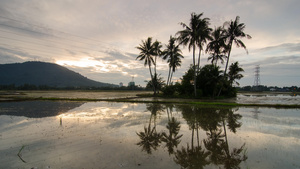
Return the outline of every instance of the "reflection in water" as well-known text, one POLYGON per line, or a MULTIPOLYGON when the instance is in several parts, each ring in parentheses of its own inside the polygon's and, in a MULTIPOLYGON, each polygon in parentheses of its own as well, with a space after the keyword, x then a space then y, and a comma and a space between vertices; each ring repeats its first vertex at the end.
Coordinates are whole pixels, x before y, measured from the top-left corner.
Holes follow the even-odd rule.
POLYGON ((178 146, 181 141, 182 140, 180 140, 183 135, 178 135, 180 130, 180 122, 174 117, 173 116, 173 109, 174 105, 167 105, 166 107, 168 118, 168 122, 166 126, 168 133, 164 132, 162 134, 162 142, 164 142, 166 147, 167 147, 169 154, 169 155, 174 153, 174 148, 178 146))
POLYGON ((148 104, 147 106, 147 110, 151 112, 148 127, 145 126, 144 128, 144 132, 141 132, 137 133, 141 140, 137 145, 141 146, 143 151, 145 151, 149 154, 153 153, 152 152, 152 148, 155 151, 161 142, 162 134, 157 132, 156 129, 156 120, 157 114, 161 112, 164 108, 161 104, 148 104), (151 127, 152 121, 153 118, 153 127, 151 127))
POLYGON ((191 144, 189 145, 188 143, 180 148, 177 147, 181 141, 183 134, 179 135, 180 129, 180 122, 175 119, 172 115, 173 105, 148 104, 147 108, 151 113, 148 128, 144 126, 144 132, 137 133, 141 141, 136 144, 142 147, 142 151, 146 151, 148 154, 152 154, 152 150, 156 150, 161 144, 165 144, 170 156, 173 154, 174 162, 178 164, 183 168, 203 168, 210 164, 221 166, 225 168, 239 168, 240 163, 247 160, 245 143, 239 147, 230 148, 228 140, 227 128, 231 133, 236 133, 238 128, 242 127, 242 123, 238 121, 243 117, 239 114, 235 113, 236 110, 229 108, 222 108, 218 109, 212 108, 205 108, 196 106, 176 105, 177 110, 181 111, 183 117, 186 121, 191 131, 191 144), (164 108, 167 112, 168 118, 168 122, 166 126, 168 130, 168 134, 163 131, 160 132, 156 131, 156 127, 155 120, 158 113, 163 111, 164 108), (206 138, 200 138, 199 133, 202 129, 206 134, 206 138), (152 117, 155 125, 152 128, 151 126, 152 117))
POLYGON ((25 101, 21 102, 4 102, 0 103, 0 115, 8 115, 19 116, 23 116, 31 118, 40 118, 54 116, 58 115, 64 112, 66 112, 70 110, 80 106, 84 104, 84 102, 70 102, 64 101, 66 102, 59 101, 61 102, 57 102, 51 101, 53 102, 45 101, 25 101))
POLYGON ((8 103, 0 104, 0 168, 128 168, 144 168, 148 169, 157 168, 300 168, 299 158, 300 144, 300 122, 299 109, 285 109, 259 108, 258 120, 253 118, 253 108, 241 107, 237 110, 226 107, 209 108, 190 105, 152 104, 143 104, 100 102, 89 102, 66 112, 56 116, 50 116, 42 118, 31 118, 20 116, 25 108, 36 113, 41 112, 48 108, 50 114, 56 114, 61 107, 70 108, 77 102, 58 102, 59 104, 48 101, 48 103, 41 103, 40 110, 35 107, 39 102, 8 103), (15 111, 19 116, 3 115, 14 108, 2 105, 20 105, 15 111), (18 157, 17 153, 26 161, 26 164, 18 157))

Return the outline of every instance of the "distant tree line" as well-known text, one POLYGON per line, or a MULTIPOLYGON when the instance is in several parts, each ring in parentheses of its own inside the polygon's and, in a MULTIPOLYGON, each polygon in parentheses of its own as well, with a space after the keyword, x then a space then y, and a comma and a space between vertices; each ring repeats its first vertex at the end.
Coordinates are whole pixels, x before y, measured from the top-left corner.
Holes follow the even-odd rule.
POLYGON ((244 33, 245 24, 239 22, 240 17, 238 16, 233 20, 224 23, 223 26, 216 27, 213 30, 210 26, 210 18, 203 18, 203 13, 197 14, 192 12, 189 24, 181 23, 180 24, 184 29, 179 31, 174 36, 170 36, 169 42, 165 45, 165 49, 162 49, 163 45, 157 40, 153 41, 152 37, 149 37, 136 47, 140 52, 136 59, 139 60, 144 61, 144 66, 148 67, 151 79, 151 80, 147 82, 147 87, 151 87, 155 95, 161 90, 166 95, 185 95, 191 97, 218 97, 220 96, 231 97, 236 95, 236 90, 234 85, 239 85, 237 81, 244 76, 240 73, 244 71, 237 62, 229 64, 229 60, 233 44, 235 46, 244 48, 248 54, 245 44, 240 39, 245 38, 251 39, 250 35, 244 33), (181 50, 179 46, 188 47, 189 51, 192 51, 193 57, 191 66, 181 79, 181 81, 174 84, 172 82, 172 77, 177 68, 181 66, 181 60, 184 58, 181 50), (157 58, 161 58, 167 62, 169 67, 168 72, 168 76, 165 82, 156 69, 157 63, 157 58), (205 52, 209 54, 208 60, 212 63, 201 67, 200 66, 201 55, 205 52), (220 70, 219 62, 222 64, 226 63, 224 70, 220 70), (196 50, 198 50, 198 56, 196 56, 196 50))
POLYGON ((8 85, 0 85, 0 90, 140 90, 138 91, 147 90, 143 87, 139 86, 131 86, 113 87, 108 86, 102 87, 96 87, 90 86, 92 87, 84 86, 76 86, 60 87, 44 85, 37 85, 27 84, 19 85, 12 84, 8 85))

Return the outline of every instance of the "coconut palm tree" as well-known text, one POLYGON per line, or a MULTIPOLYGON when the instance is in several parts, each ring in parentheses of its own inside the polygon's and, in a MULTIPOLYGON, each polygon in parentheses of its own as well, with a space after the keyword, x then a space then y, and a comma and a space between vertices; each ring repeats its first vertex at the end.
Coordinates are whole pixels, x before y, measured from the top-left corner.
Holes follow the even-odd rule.
POLYGON ((157 74, 156 70, 157 62, 157 57, 161 57, 162 53, 161 49, 162 47, 161 42, 160 42, 156 40, 153 44, 154 50, 154 54, 155 58, 154 63, 154 71, 155 73, 153 74, 157 74))
POLYGON ((245 37, 249 39, 253 38, 249 35, 245 33, 244 34, 245 25, 244 23, 240 23, 240 18, 238 15, 235 20, 236 21, 225 22, 224 24, 225 30, 225 34, 224 39, 225 37, 228 44, 228 53, 227 60, 224 73, 224 76, 226 76, 227 69, 229 61, 232 48, 232 44, 235 43, 237 47, 241 47, 245 49, 247 53, 249 53, 248 52, 245 45, 242 41, 242 40, 240 39, 245 37))
POLYGON ((182 52, 179 48, 179 47, 180 46, 175 44, 176 40, 177 39, 171 36, 170 37, 168 45, 166 45, 166 49, 162 52, 163 58, 165 61, 166 59, 169 64, 169 70, 167 82, 167 85, 171 82, 172 76, 178 66, 181 66, 181 58, 185 58, 182 56, 182 52))
POLYGON ((240 84, 235 80, 240 80, 243 76, 243 75, 239 73, 244 71, 243 68, 240 67, 238 62, 234 62, 236 63, 232 63, 229 68, 228 76, 231 87, 232 86, 234 82, 238 85, 240 84))
MULTIPOLYGON (((151 78, 152 84, 154 84, 154 77, 153 76, 152 72, 151 67, 154 63, 155 66, 155 62, 153 56, 157 55, 156 54, 154 44, 152 43, 152 39, 153 38, 149 37, 144 41, 142 39, 142 44, 138 45, 140 46, 135 47, 140 50, 140 54, 138 55, 136 59, 143 60, 144 60, 144 66, 146 66, 148 65, 151 78)), ((154 96, 156 94, 156 90, 155 85, 153 85, 154 96)))
MULTIPOLYGON (((226 78, 226 74, 229 61, 232 48, 232 44, 235 43, 237 47, 241 47, 245 49, 247 53, 249 53, 248 52, 245 45, 242 41, 242 40, 240 39, 245 37, 249 39, 253 38, 249 35, 245 33, 244 34, 245 24, 243 23, 239 23, 240 17, 238 16, 237 15, 235 21, 225 22, 223 26, 224 26, 225 30, 225 34, 224 38, 226 39, 228 49, 227 54, 227 59, 225 68, 224 73, 224 79, 226 78)), ((221 89, 219 91, 218 96, 219 96, 222 90, 222 86, 221 89)))
POLYGON ((210 55, 207 59, 212 61, 210 62, 216 66, 217 66, 218 59, 219 60, 220 60, 222 65, 224 63, 224 59, 222 58, 226 58, 226 56, 225 54, 227 50, 226 43, 225 45, 224 33, 225 33, 223 28, 222 27, 218 27, 212 32, 211 36, 212 40, 208 43, 206 50, 206 52, 210 53, 210 55))
MULTIPOLYGON (((200 17, 202 16, 202 12, 201 14, 192 13, 191 15, 190 22, 188 25, 184 23, 180 23, 183 27, 184 29, 180 31, 179 31, 175 34, 178 35, 178 40, 180 44, 184 46, 188 46, 189 52, 192 48, 193 56, 193 67, 196 68, 195 51, 197 45, 199 41, 199 30, 200 17)), ((196 87, 196 77, 197 71, 195 71, 194 74, 194 92, 195 96, 197 96, 196 87)))
POLYGON ((210 25, 209 20, 210 20, 209 18, 205 18, 201 19, 201 16, 204 14, 202 13, 200 14, 199 15, 199 22, 197 30, 198 32, 198 36, 197 45, 199 49, 198 64, 198 71, 197 71, 199 74, 200 67, 200 63, 201 51, 203 50, 203 46, 207 43, 208 40, 212 40, 211 36, 210 36, 212 29, 208 26, 210 25))

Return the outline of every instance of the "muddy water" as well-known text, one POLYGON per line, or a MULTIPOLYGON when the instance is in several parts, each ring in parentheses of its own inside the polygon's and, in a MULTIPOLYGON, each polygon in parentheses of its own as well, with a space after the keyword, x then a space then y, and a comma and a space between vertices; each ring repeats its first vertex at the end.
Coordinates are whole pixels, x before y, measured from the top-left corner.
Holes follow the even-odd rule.
POLYGON ((0 103, 0 168, 131 168, 187 168, 191 167, 200 168, 300 168, 300 109, 246 108, 237 108, 233 109, 225 108, 213 109, 188 105, 140 104, 96 102, 51 102, 38 101, 34 102, 18 102, 0 103))

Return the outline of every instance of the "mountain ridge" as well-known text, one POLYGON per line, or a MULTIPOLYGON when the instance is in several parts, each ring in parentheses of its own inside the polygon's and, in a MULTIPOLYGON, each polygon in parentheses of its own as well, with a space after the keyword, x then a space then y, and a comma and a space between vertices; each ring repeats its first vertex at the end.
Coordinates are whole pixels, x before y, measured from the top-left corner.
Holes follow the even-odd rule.
POLYGON ((53 87, 61 87, 59 88, 68 87, 117 87, 117 85, 106 83, 95 81, 87 78, 82 75, 63 66, 54 63, 34 61, 28 61, 30 62, 16 63, 4 64, 0 64, 0 85, 13 85, 20 86, 25 84, 36 85, 36 86, 45 85, 53 87))

